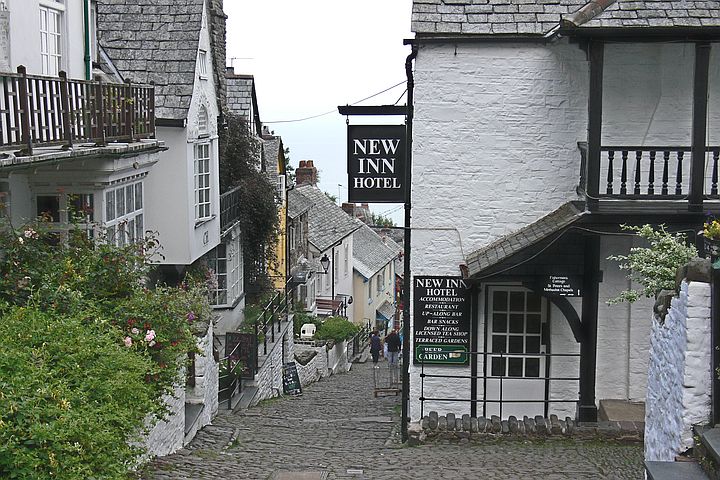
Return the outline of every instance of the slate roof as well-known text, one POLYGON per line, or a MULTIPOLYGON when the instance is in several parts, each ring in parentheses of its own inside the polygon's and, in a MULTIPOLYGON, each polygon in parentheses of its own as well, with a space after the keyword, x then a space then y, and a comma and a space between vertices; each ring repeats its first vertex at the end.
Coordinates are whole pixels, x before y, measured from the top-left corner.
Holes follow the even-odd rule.
POLYGON ((312 207, 313 203, 303 195, 297 192, 295 188, 288 190, 288 208, 287 213, 289 218, 294 219, 306 212, 312 207))
POLYGON ((516 253, 559 231, 580 219, 585 213, 572 202, 568 202, 556 210, 515 232, 499 239, 468 255, 466 260, 470 276, 475 275, 507 259, 516 253))
POLYGON ((386 300, 376 309, 376 314, 380 314, 385 320, 391 320, 395 312, 395 306, 386 300))
POLYGON ((565 20, 565 26, 574 26, 584 29, 603 27, 634 28, 651 27, 691 27, 720 26, 720 2, 714 0, 702 1, 680 0, 616 0, 507 0, 413 0, 412 31, 421 36, 466 34, 471 35, 545 35, 560 25, 561 20, 565 20), (583 8, 591 14, 585 17, 574 15, 583 8))
POLYGON ((388 237, 384 240, 368 226, 359 221, 361 227, 353 233, 353 253, 354 269, 366 279, 370 278, 383 268, 397 256, 401 252, 401 247, 388 237))
POLYGON ((244 118, 249 122, 253 120, 251 116, 254 93, 254 77, 251 75, 243 75, 226 72, 227 90, 227 105, 230 112, 244 118))
POLYGON ((193 91, 204 0, 97 0, 97 24, 99 43, 124 79, 130 79, 136 83, 155 83, 156 118, 186 119, 193 91))
POLYGON ((359 222, 350 217, 323 192, 317 188, 309 185, 305 185, 294 188, 295 192, 305 197, 312 205, 308 212, 308 241, 321 252, 326 250, 350 235, 360 227, 359 222))

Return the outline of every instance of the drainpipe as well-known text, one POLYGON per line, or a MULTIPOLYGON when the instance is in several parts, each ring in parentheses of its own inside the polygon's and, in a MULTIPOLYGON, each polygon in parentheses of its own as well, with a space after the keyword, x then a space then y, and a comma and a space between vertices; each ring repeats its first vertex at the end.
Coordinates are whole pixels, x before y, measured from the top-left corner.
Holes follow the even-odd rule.
POLYGON ((411 273, 410 269, 411 235, 410 225, 411 221, 412 137, 412 125, 414 113, 413 101, 414 81, 412 66, 418 52, 418 44, 410 39, 412 50, 408 56, 405 64, 407 80, 407 97, 406 140, 407 144, 406 151, 405 181, 406 189, 405 197, 404 252, 403 339, 402 351, 403 359, 402 386, 401 433, 402 441, 406 442, 408 438, 409 392, 410 384, 409 380, 410 346, 410 299, 411 273))
POLYGON ((85 80, 87 81, 91 80, 91 68, 90 35, 90 0, 83 0, 84 14, 84 52, 85 74, 85 80))

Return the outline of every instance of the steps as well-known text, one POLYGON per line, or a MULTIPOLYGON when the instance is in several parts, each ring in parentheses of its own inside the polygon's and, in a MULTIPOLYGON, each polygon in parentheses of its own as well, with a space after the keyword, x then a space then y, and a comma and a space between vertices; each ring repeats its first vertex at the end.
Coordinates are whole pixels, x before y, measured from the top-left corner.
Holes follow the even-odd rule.
POLYGON ((708 477, 697 462, 669 462, 647 461, 645 463, 648 480, 708 480, 708 477))

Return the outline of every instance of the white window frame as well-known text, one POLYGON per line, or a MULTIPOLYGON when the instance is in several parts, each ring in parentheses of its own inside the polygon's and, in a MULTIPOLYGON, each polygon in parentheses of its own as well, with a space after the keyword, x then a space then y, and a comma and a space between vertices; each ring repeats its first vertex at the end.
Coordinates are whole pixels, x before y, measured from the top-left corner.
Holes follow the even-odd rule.
POLYGON ((201 222, 206 221, 212 217, 211 184, 211 145, 208 141, 202 143, 198 143, 193 146, 194 158, 193 162, 194 166, 194 200, 195 222, 201 222), (201 156, 201 149, 206 149, 206 156, 201 156))
POLYGON ((344 273, 346 277, 349 275, 349 244, 345 244, 344 249, 344 273))
POLYGON ((144 187, 143 180, 118 183, 103 191, 103 215, 106 231, 107 241, 118 246, 124 246, 134 242, 142 241, 145 235, 144 224, 144 187), (122 201, 123 205, 118 204, 122 201))
POLYGON ((202 104, 199 109, 198 116, 198 136, 207 136, 209 133, 209 116, 207 108, 202 104))
POLYGON ((53 191, 42 189, 35 192, 33 198, 33 205, 34 211, 39 217, 38 206, 38 197, 56 197, 58 200, 58 218, 48 223, 53 231, 66 232, 70 229, 70 224, 71 220, 69 213, 69 207, 71 203, 70 197, 76 195, 82 195, 90 197, 91 200, 88 206, 92 209, 89 215, 85 215, 84 220, 76 217, 74 227, 87 231, 90 238, 94 237, 94 222, 98 217, 95 212, 97 205, 97 192, 83 189, 75 190, 66 193, 64 187, 53 191))
POLYGON ((284 201, 285 189, 285 176, 283 175, 278 175, 276 181, 276 187, 278 200, 281 205, 284 201))
POLYGON ((65 6, 63 2, 47 0, 40 0, 39 5, 39 13, 40 55, 41 71, 43 75, 52 76, 58 76, 59 72, 63 67, 63 50, 65 50, 65 34, 64 19, 65 6))

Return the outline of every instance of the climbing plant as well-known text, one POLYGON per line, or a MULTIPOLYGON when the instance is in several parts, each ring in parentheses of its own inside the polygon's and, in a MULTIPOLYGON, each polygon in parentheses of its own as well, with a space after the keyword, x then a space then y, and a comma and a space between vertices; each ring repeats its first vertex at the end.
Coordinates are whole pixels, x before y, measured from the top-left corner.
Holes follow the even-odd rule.
POLYGON ((267 269, 268 265, 275 260, 275 247, 280 231, 275 185, 270 180, 267 174, 261 170, 261 155, 260 140, 251 133, 246 121, 240 116, 229 114, 227 118, 227 128, 221 132, 220 143, 220 182, 222 191, 238 187, 239 224, 242 231, 244 262, 244 278, 245 290, 252 297, 261 296, 271 288, 271 284, 267 269))

